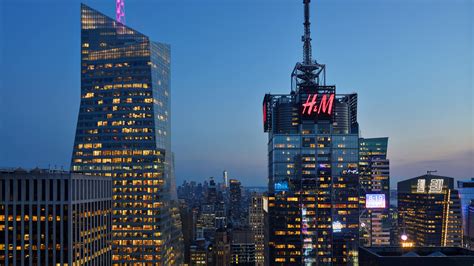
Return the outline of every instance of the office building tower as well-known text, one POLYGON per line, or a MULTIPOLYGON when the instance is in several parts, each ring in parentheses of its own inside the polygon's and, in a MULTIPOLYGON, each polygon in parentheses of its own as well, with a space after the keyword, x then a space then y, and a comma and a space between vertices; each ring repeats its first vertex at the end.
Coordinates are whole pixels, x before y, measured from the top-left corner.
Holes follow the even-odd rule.
POLYGON ((192 266, 205 265, 212 265, 212 259, 213 251, 212 253, 213 248, 210 244, 203 239, 198 239, 190 248, 190 265, 192 266))
POLYGON ((18 170, 0 170, 0 265, 111 265, 111 221, 112 199, 112 181, 110 177, 92 177, 60 171, 35 169, 30 171, 18 170))
MULTIPOLYGON (((470 179, 472 180, 460 181, 457 182, 458 187, 458 191, 461 203, 462 215, 463 219, 462 223, 463 229, 463 234, 465 242, 464 243, 470 247, 474 244, 474 239, 469 239, 469 229, 471 225, 468 223, 469 209, 471 203, 474 199, 474 178, 470 179)), ((472 231, 471 236, 473 232, 472 231)))
POLYGON ((398 210, 399 228, 400 234, 406 236, 405 242, 412 243, 413 246, 425 247, 434 246, 443 246, 447 247, 462 246, 462 221, 460 201, 458 193, 454 188, 454 178, 428 174, 399 182, 398 183, 398 210))
POLYGON ((255 266, 255 243, 253 242, 252 231, 248 228, 240 228, 232 230, 232 243, 230 248, 231 250, 231 261, 230 265, 255 266))
POLYGON ((230 265, 230 259, 231 255, 230 250, 230 242, 229 235, 226 229, 220 228, 221 229, 217 229, 216 234, 214 245, 215 265, 230 265))
POLYGON ((466 240, 467 244, 468 245, 466 245, 469 249, 474 250, 474 200, 472 200, 468 208, 467 213, 466 227, 464 235, 464 239, 466 240))
POLYGON ((249 208, 249 223, 250 229, 252 233, 253 241, 255 244, 255 266, 265 266, 265 249, 264 251, 265 243, 265 237, 264 208, 263 203, 264 205, 263 195, 260 193, 253 192, 251 196, 251 200, 249 208))
POLYGON ((174 195, 171 190, 174 185, 173 166, 171 149, 170 112, 170 45, 154 42, 141 33, 110 18, 82 3, 81 8, 81 99, 71 166, 72 171, 88 175, 112 177, 113 183, 112 248, 113 247, 113 264, 133 264, 138 263, 158 265, 168 265, 182 263, 181 231, 179 222, 173 220, 178 217, 175 206, 174 195))
POLYGON ((242 196, 241 185, 240 181, 239 181, 235 179, 230 179, 229 184, 229 201, 230 221, 234 227, 241 225, 242 221, 242 196))
POLYGON ((207 189, 207 203, 215 205, 217 202, 217 187, 215 182, 213 178, 211 177, 209 181, 209 185, 207 189))
POLYGON ((400 236, 398 224, 398 209, 397 207, 392 205, 389 209, 390 221, 391 226, 390 231, 390 246, 399 246, 400 244, 399 242, 400 236))
POLYGON ((336 85, 326 85, 324 65, 312 60, 309 14, 309 0, 304 0, 305 28, 303 38, 304 60, 296 65, 292 74, 292 86, 290 94, 266 94, 263 103, 263 113, 264 131, 268 133, 268 170, 269 176, 268 199, 266 251, 269 265, 331 265, 352 264, 356 260, 359 235, 359 181, 358 177, 359 143, 357 116, 357 94, 336 94, 336 85))
POLYGON ((389 208, 390 190, 390 180, 389 161, 387 157, 388 138, 361 138, 359 141, 359 168, 360 196, 359 200, 360 204, 360 244, 364 246, 390 246, 390 232, 391 228, 389 208))
POLYGON ((203 204, 201 207, 198 218, 196 222, 196 239, 203 238, 207 239, 208 240, 213 240, 214 238, 216 228, 215 226, 216 218, 215 209, 215 205, 211 204, 203 204))
POLYGON ((215 227, 216 229, 225 228, 227 227, 227 220, 228 222, 227 215, 227 209, 228 209, 223 199, 222 199, 218 201, 215 206, 215 227))

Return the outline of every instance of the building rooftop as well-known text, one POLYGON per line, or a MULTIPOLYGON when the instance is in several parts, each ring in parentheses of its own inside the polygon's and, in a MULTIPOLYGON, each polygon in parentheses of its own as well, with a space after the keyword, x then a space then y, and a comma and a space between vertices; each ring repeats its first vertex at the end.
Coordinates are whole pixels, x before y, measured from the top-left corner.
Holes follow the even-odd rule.
POLYGON ((474 251, 458 247, 414 247, 410 248, 394 247, 372 247, 368 248, 360 247, 360 249, 364 249, 364 251, 368 252, 377 257, 449 257, 466 256, 470 256, 474 257, 474 251))

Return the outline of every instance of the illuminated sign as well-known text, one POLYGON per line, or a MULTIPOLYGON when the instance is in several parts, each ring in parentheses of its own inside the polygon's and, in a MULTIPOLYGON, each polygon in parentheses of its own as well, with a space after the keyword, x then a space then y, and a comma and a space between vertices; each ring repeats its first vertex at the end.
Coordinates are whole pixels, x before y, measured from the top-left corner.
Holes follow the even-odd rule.
POLYGON ((278 182, 274 184, 274 190, 277 191, 288 191, 289 187, 287 182, 285 181, 280 181, 282 182, 278 182))
POLYGON ((264 102, 263 107, 263 121, 264 125, 266 124, 267 120, 267 102, 264 102))
POLYGON ((332 224, 333 232, 336 233, 341 232, 341 231, 343 227, 342 223, 338 221, 334 221, 332 224))
POLYGON ((324 115, 331 116, 332 114, 334 102, 335 94, 309 94, 307 99, 305 103, 302 104, 303 109, 302 112, 303 115, 309 115, 307 116, 316 115, 324 115))
POLYGON ((385 194, 366 194, 366 207, 367 209, 380 208, 386 208, 386 201, 385 194))
POLYGON ((426 191, 426 179, 418 179, 417 184, 417 188, 416 192, 419 193, 426 193, 426 192, 431 194, 442 193, 443 191, 443 186, 444 180, 442 179, 431 179, 429 184, 428 191, 426 191))
POLYGON ((442 193, 443 183, 444 180, 442 179, 431 179, 429 189, 429 193, 442 193))
POLYGON ((425 188, 426 180, 424 179, 418 179, 417 186, 417 193, 423 193, 425 192, 425 188))

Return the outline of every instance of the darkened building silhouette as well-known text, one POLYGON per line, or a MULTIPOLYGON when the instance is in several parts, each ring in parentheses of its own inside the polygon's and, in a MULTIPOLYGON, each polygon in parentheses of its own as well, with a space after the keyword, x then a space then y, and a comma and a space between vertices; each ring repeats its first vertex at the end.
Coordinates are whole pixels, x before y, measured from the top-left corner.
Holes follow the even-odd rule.
POLYGON ((410 248, 388 247, 359 247, 359 265, 368 266, 401 266, 420 266, 424 265, 435 266, 465 266, 474 264, 474 252, 463 248, 449 247, 420 247, 410 248))
POLYGON ((248 228, 242 228, 238 229, 234 229, 232 232, 232 242, 230 247, 231 251, 231 261, 230 265, 255 266, 255 245, 251 230, 248 228))
POLYGON ((36 169, 30 171, 18 170, 0 170, 0 265, 112 265, 111 238, 112 185, 111 177, 92 177, 60 171, 36 169))
POLYGON ((229 201, 230 221, 234 227, 237 227, 242 224, 242 196, 241 185, 240 181, 239 181, 235 179, 230 179, 229 190, 229 201))

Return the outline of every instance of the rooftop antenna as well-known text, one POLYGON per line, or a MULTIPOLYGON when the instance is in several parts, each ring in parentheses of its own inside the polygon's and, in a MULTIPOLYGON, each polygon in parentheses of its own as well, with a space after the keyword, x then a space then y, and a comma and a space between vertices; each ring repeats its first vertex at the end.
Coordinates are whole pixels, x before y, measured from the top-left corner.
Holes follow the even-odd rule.
POLYGON ((125 0, 116 0, 116 21, 120 22, 121 24, 125 25, 125 15, 124 4, 125 0))
POLYGON ((303 1, 304 5, 304 35, 302 36, 303 46, 303 62, 306 66, 307 65, 311 64, 312 56, 311 40, 310 31, 310 12, 309 8, 310 0, 305 0, 303 1))
POLYGON ((303 61, 296 64, 291 76, 291 90, 293 91, 301 89, 307 89, 316 87, 320 85, 325 85, 326 81, 325 74, 325 64, 319 64, 314 60, 312 59, 312 55, 310 23, 310 4, 311 0, 303 0, 304 8, 304 33, 301 38, 303 45, 303 61))

